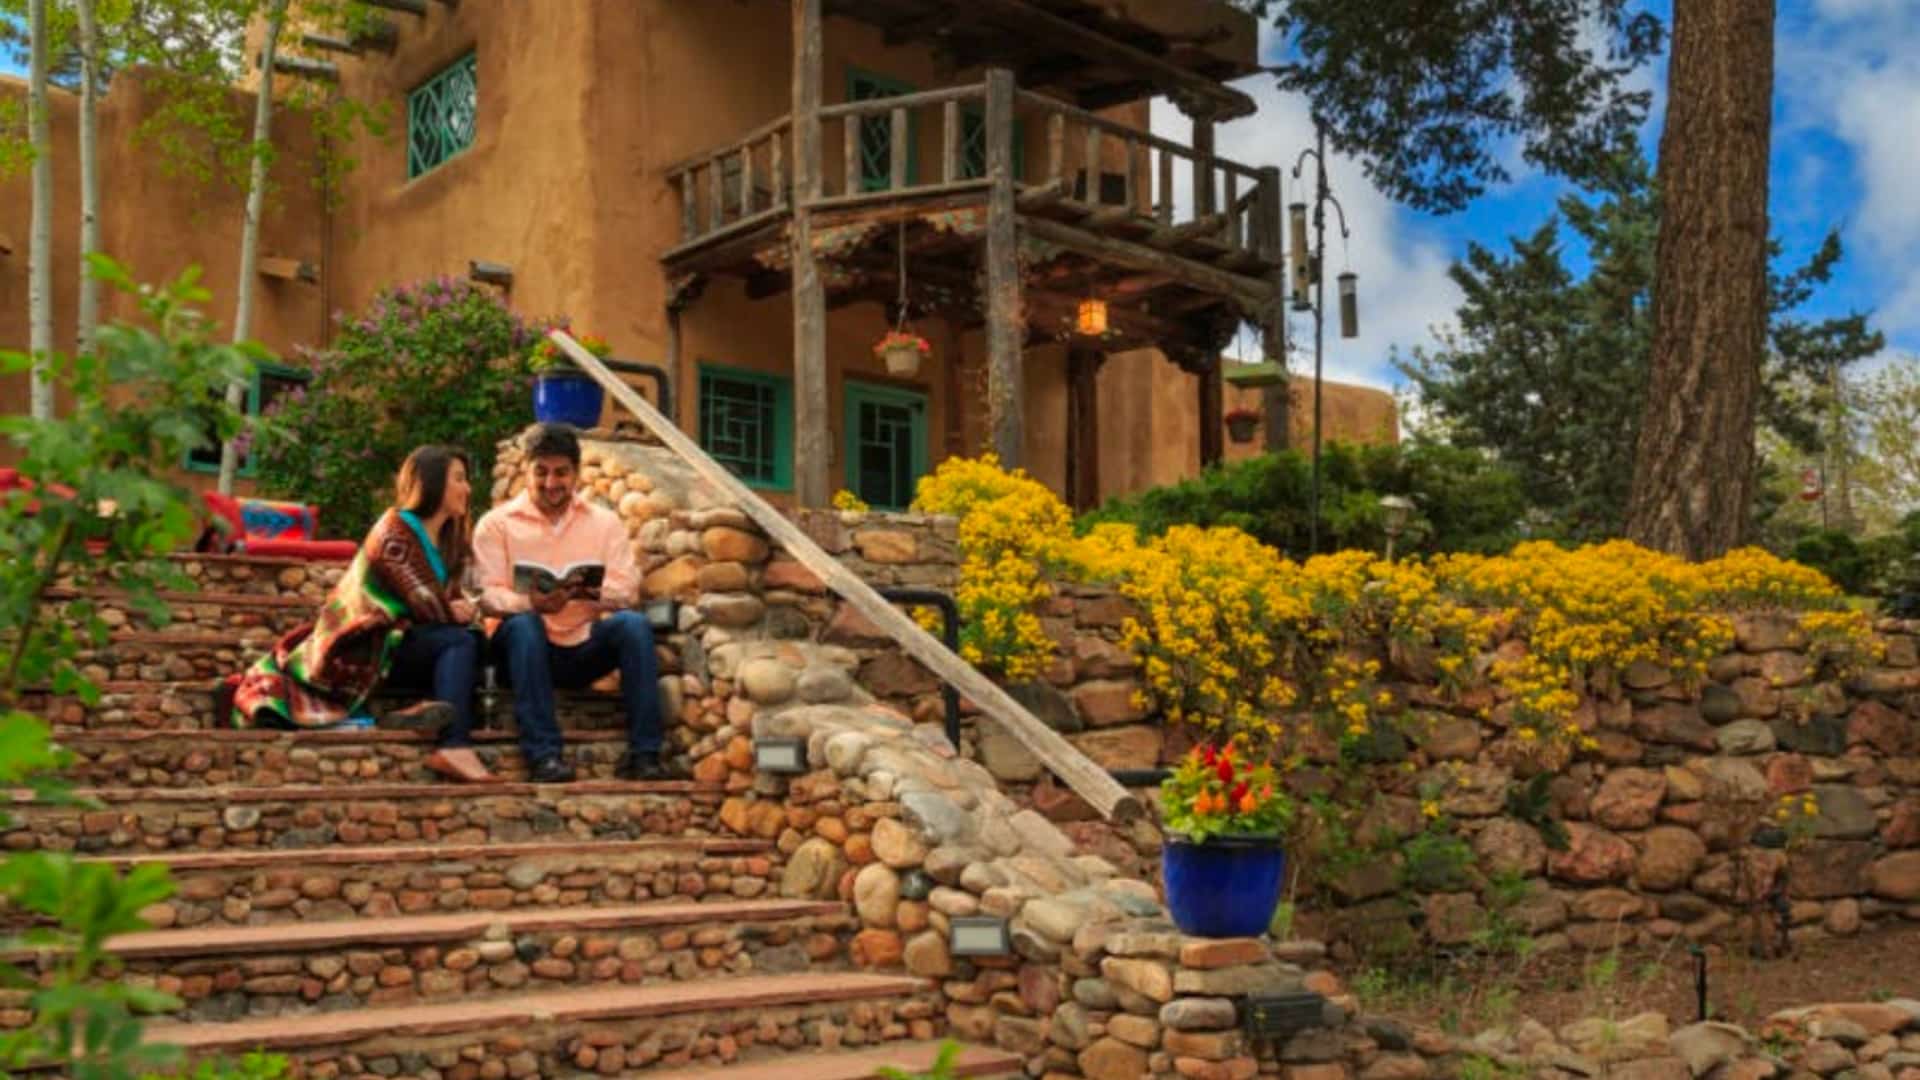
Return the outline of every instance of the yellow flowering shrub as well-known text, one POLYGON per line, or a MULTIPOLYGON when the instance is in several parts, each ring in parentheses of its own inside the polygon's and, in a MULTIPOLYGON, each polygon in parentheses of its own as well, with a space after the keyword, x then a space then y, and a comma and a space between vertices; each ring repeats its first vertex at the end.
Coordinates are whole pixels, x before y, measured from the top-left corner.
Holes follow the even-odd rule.
POLYGON ((1147 694, 1168 721, 1195 725, 1215 738, 1271 747, 1305 733, 1290 727, 1308 719, 1343 749, 1371 736, 1382 722, 1398 724, 1403 706, 1381 685, 1384 659, 1397 654, 1423 660, 1443 690, 1458 690, 1483 675, 1510 706, 1499 712, 1520 752, 1555 766, 1592 741, 1575 720, 1583 690, 1609 690, 1632 665, 1652 665, 1690 681, 1703 677, 1709 660, 1731 647, 1735 612, 1792 608, 1819 655, 1842 667, 1863 663, 1875 643, 1868 623, 1820 573, 1753 548, 1693 564, 1621 540, 1569 549, 1547 542, 1525 542, 1502 556, 1456 554, 1388 563, 1364 551, 1343 551, 1297 563, 1236 528, 1179 526, 1145 540, 1129 525, 1105 523, 1077 538, 1065 503, 1023 471, 1006 472, 990 454, 977 460, 950 459, 920 483, 915 509, 959 518, 963 656, 1015 680, 1035 677, 1057 649, 1037 615, 1054 579, 1109 585, 1139 607, 1121 634, 1139 662, 1147 694))

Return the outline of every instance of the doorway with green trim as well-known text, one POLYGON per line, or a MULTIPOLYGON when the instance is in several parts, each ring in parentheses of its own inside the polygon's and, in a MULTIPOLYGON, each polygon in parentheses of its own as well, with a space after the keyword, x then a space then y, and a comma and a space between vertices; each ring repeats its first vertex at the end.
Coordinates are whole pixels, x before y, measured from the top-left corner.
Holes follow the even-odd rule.
POLYGON ((903 510, 912 502, 919 477, 928 470, 928 400, 925 394, 903 388, 848 380, 845 385, 846 476, 847 488, 874 509, 903 510))

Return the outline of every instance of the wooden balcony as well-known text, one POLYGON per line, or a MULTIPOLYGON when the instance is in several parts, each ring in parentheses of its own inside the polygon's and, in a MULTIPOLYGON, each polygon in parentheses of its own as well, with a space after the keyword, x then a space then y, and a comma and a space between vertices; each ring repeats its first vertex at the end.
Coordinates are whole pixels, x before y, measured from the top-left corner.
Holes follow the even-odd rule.
MULTIPOLYGON (((1276 299, 1281 263, 1281 195, 1278 169, 1244 164, 1134 128, 1035 92, 1015 89, 1012 122, 995 131, 986 126, 988 83, 982 82, 893 97, 821 106, 820 195, 806 204, 832 303, 893 296, 897 238, 904 228, 909 257, 955 253, 983 242, 991 182, 985 163, 998 157, 1012 163, 1012 185, 1029 300, 1043 300, 1062 285, 1110 300, 1123 347, 1181 338, 1167 318, 1223 303, 1255 319, 1276 299)), ((753 295, 772 295, 785 287, 789 222, 794 209, 793 124, 785 115, 667 172, 681 203, 681 240, 662 255, 670 274, 736 274, 747 278, 753 295)), ((944 284, 942 308, 976 307, 965 275, 942 274, 931 259, 919 259, 908 275, 930 287, 944 284)))

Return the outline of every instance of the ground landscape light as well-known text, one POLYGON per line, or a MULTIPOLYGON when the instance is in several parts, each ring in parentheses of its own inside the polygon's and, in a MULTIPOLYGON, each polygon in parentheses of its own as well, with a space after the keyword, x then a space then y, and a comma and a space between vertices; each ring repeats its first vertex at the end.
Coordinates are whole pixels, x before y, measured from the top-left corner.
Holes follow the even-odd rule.
POLYGON ((949 952, 955 956, 1001 956, 1010 954, 1012 950, 1008 922, 1004 919, 992 916, 957 916, 950 919, 949 952))
POLYGON ((805 738, 792 736, 763 736, 755 739, 753 744, 755 767, 759 772, 782 775, 802 774, 808 771, 807 756, 807 742, 805 738))
POLYGON ((505 264, 481 260, 469 260, 469 278, 483 283, 497 285, 504 287, 511 286, 514 276, 511 267, 505 264))

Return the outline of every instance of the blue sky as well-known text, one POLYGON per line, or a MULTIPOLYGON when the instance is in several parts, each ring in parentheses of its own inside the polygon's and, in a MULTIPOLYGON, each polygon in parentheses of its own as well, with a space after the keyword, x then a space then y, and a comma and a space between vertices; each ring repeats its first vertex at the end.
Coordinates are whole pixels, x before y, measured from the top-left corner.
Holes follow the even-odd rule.
MULTIPOLYGON (((1920 0, 1779 0, 1770 203, 1773 230, 1796 266, 1832 228, 1840 228, 1847 255, 1832 283, 1802 310, 1811 316, 1873 309, 1889 339, 1888 353, 1876 362, 1920 352, 1920 0)), ((1430 327, 1449 322, 1459 297, 1444 271, 1472 242, 1503 249, 1508 237, 1530 233, 1551 213, 1568 184, 1529 169, 1512 154, 1514 179, 1453 216, 1425 215, 1390 202, 1370 186, 1354 162, 1334 161, 1332 188, 1346 206, 1354 231, 1346 259, 1361 281, 1363 334, 1354 342, 1328 338, 1327 377, 1390 387, 1402 381, 1389 362, 1389 352, 1431 342, 1430 327)), ((1304 105, 1253 79, 1241 84, 1262 104, 1259 115, 1221 128, 1220 151, 1241 161, 1290 165, 1312 136, 1304 105)), ((1650 159, 1655 158, 1665 98, 1665 57, 1636 77, 1656 98, 1642 137, 1650 159)), ((1169 108, 1159 108, 1154 125, 1172 137, 1184 137, 1186 122, 1169 108)), ((1280 59, 1281 44, 1268 32, 1262 46, 1270 63, 1280 59)), ((1644 6, 1667 21, 1671 0, 1649 0, 1644 6)), ((1296 355, 1296 367, 1310 366, 1310 356, 1296 355)))
MULTIPOLYGON (((1770 203, 1773 229, 1795 263, 1816 247, 1828 229, 1839 227, 1848 252, 1835 280, 1803 309, 1812 316, 1873 309, 1890 345, 1879 363, 1920 354, 1920 0, 1779 0, 1770 203)), ((1394 204, 1374 190, 1351 160, 1332 162, 1332 187, 1346 208, 1353 239, 1331 251, 1335 270, 1350 268, 1360 274, 1363 335, 1352 342, 1328 334, 1327 377, 1389 387, 1401 381, 1389 362, 1390 353, 1431 342, 1431 328, 1449 322, 1460 298, 1445 272, 1473 241, 1496 247, 1539 226, 1569 185, 1529 169, 1513 154, 1514 179, 1453 216, 1425 215, 1394 204)), ((1242 84, 1262 105, 1258 115, 1220 128, 1219 152, 1244 163, 1290 166, 1312 137, 1304 102, 1274 91, 1269 80, 1257 77, 1242 84)), ((1655 154, 1665 96, 1664 58, 1636 77, 1656 98, 1643 138, 1651 159, 1655 154)), ((1154 127, 1184 141, 1187 123, 1163 102, 1155 102, 1154 127)), ((1283 46, 1268 30, 1262 48, 1270 62, 1278 60, 1283 46)), ((1648 8, 1666 21, 1672 0, 1644 0, 1648 8)), ((1235 351, 1255 356, 1260 346, 1249 337, 1235 351)), ((1311 361, 1296 355, 1297 368, 1311 361)))

